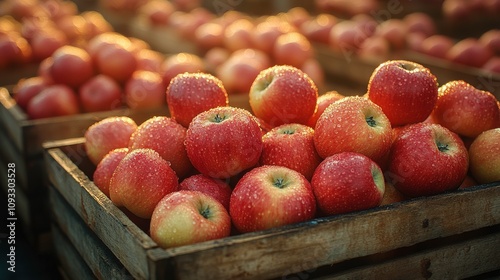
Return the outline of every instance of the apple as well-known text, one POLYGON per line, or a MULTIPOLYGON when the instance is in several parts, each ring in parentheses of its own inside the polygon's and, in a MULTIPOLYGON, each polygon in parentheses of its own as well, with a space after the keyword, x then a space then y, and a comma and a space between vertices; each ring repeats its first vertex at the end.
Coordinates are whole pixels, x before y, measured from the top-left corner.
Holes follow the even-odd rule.
POLYGON ((51 85, 46 87, 35 96, 30 99, 27 105, 26 111, 30 119, 36 119, 72 115, 80 112, 77 96, 73 89, 67 86, 59 84, 60 85, 51 85))
POLYGON ((226 179, 254 166, 258 163, 262 149, 262 133, 259 125, 252 114, 244 109, 233 107, 216 107, 203 112, 197 115, 190 124, 187 130, 185 142, 185 147, 189 158, 194 167, 201 173, 215 178, 226 179))
POLYGON ((242 18, 236 20, 225 27, 223 37, 223 43, 226 48, 233 52, 240 49, 253 48, 252 39, 252 34, 256 25, 250 20, 246 18, 242 18))
POLYGON ((87 30, 86 20, 82 16, 78 14, 68 15, 58 18, 56 22, 58 30, 62 31, 65 35, 69 42, 77 42, 81 40, 84 40, 87 35, 88 29, 87 30))
POLYGON ((280 35, 295 31, 298 29, 291 24, 281 19, 276 16, 269 16, 260 22, 256 23, 255 27, 252 33, 252 45, 257 49, 269 54, 273 52, 275 42, 280 35))
POLYGON ((309 120, 307 124, 314 129, 315 127, 318 119, 328 106, 336 101, 341 99, 345 97, 344 95, 334 90, 332 90, 318 96, 317 103, 317 109, 313 115, 309 120))
POLYGON ((249 102, 254 115, 262 120, 272 126, 276 126, 287 123, 295 123, 306 124, 316 110, 317 106, 318 91, 317 87, 309 76, 297 68, 287 65, 276 65, 261 71, 254 81, 249 92, 249 102))
POLYGON ((266 165, 254 168, 245 174, 237 183, 231 195, 230 202, 230 214, 233 224, 238 231, 243 233, 269 229, 277 227, 307 221, 315 217, 316 209, 316 204, 311 185, 303 175, 296 171, 282 166, 266 165))
POLYGON ((492 56, 481 68, 487 71, 496 73, 500 73, 500 56, 492 56))
POLYGON ((90 11, 82 11, 81 15, 85 22, 85 26, 86 34, 85 40, 90 40, 94 37, 100 34, 113 31, 113 28, 110 22, 107 21, 102 14, 96 11, 88 10, 90 11))
POLYGON ((313 57, 305 61, 299 69, 303 72, 308 76, 309 76, 315 85, 317 86, 318 90, 323 89, 325 86, 325 72, 319 60, 313 57))
POLYGON ((182 52, 166 57, 162 63, 160 73, 162 77, 164 85, 168 86, 172 78, 173 78, 179 74, 186 72, 194 73, 199 72, 205 72, 205 66, 203 61, 201 57, 195 54, 182 52))
POLYGON ((101 47, 96 54, 95 61, 96 68, 99 73, 107 75, 119 82, 124 82, 131 77, 132 73, 136 70, 137 66, 137 61, 134 54, 132 50, 132 44, 124 44, 114 43, 112 44, 108 44, 101 47))
POLYGON ((447 83, 439 87, 439 96, 435 107, 432 113, 434 120, 439 124, 462 136, 474 138, 484 131, 498 127, 499 123, 500 114, 496 99, 494 95, 487 91, 480 90, 462 80, 455 80, 447 83))
POLYGON ((407 50, 419 52, 422 52, 421 49, 423 41, 429 37, 426 37, 423 33, 417 32, 412 32, 414 33, 409 33, 406 37, 406 46, 407 50))
POLYGON ((164 86, 162 76, 157 72, 142 70, 136 70, 126 82, 124 88, 125 103, 132 109, 145 109, 162 107, 165 103, 165 93, 166 87, 164 86))
POLYGON ((493 53, 490 48, 480 43, 478 39, 470 37, 458 41, 448 52, 446 58, 453 62, 470 66, 475 67, 480 67, 486 63, 493 55, 493 53))
POLYGON ((328 106, 318 119, 314 131, 314 144, 319 155, 323 158, 342 152, 354 152, 362 154, 368 157, 376 162, 380 165, 383 158, 390 150, 392 139, 392 128, 389 120, 385 115, 380 107, 368 99, 358 96, 349 96, 337 101, 328 106))
POLYGON ((406 37, 408 33, 408 28, 404 20, 400 19, 392 18, 378 24, 374 36, 380 36, 386 39, 390 44, 392 49, 401 49, 405 47, 406 37))
POLYGON ((430 15, 423 12, 414 12, 404 16, 403 20, 407 28, 408 32, 413 33, 420 33, 427 37, 431 36, 436 34, 437 27, 435 21, 430 15))
POLYGON ((81 85, 78 91, 80 104, 85 112, 93 112, 114 110, 121 107, 122 103, 121 99, 123 94, 120 85, 112 78, 106 75, 98 74, 81 85))
POLYGON ((500 29, 492 29, 483 33, 479 38, 479 42, 485 46, 486 46, 492 50, 490 51, 492 51, 498 55, 500 54, 500 29))
POLYGON ((101 50, 101 49, 114 44, 118 44, 125 47, 130 47, 132 43, 129 38, 124 35, 113 31, 105 32, 97 35, 88 41, 88 43, 85 48, 88 53, 91 57, 94 62, 97 60, 97 55, 101 50))
POLYGON ((139 16, 146 18, 151 25, 156 26, 167 26, 169 22, 169 17, 176 9, 172 2, 168 1, 149 1, 139 8, 138 12, 139 16))
POLYGON ((208 50, 212 48, 219 47, 224 47, 224 33, 225 27, 221 23, 214 21, 210 22, 207 22, 197 27, 194 34, 194 40, 198 47, 203 50, 208 50))
POLYGON ((459 136, 441 125, 421 122, 404 127, 395 139, 392 145, 386 177, 394 186, 399 191, 404 195, 408 197, 430 196, 457 189, 466 177, 469 165, 468 160, 468 152, 459 136))
POLYGON ((165 59, 165 57, 160 52, 150 49, 142 49, 134 53, 136 57, 137 64, 136 71, 140 70, 144 70, 149 71, 160 73, 162 64, 165 59))
POLYGON ((20 79, 13 89, 13 96, 15 100, 19 107, 26 111, 29 101, 35 96, 48 86, 47 82, 43 78, 39 76, 35 76, 28 78, 20 79))
POLYGON ((454 41, 450 37, 445 35, 435 34, 424 39, 421 44, 419 51, 423 53, 431 56, 445 59, 450 49, 455 45, 454 41))
POLYGON ((167 195, 160 201, 155 209, 151 218, 150 233, 152 239, 162 248, 168 248, 185 245, 222 238, 229 236, 231 232, 231 219, 226 209, 214 198, 208 195, 198 191, 192 191, 182 190, 167 195))
POLYGON ((347 58, 355 52, 363 42, 364 40, 372 35, 370 30, 365 30, 361 24, 353 20, 345 20, 340 22, 339 22, 332 27, 329 34, 329 46, 335 51, 340 52, 346 56, 347 58))
POLYGON ((391 44, 388 39, 381 36, 372 36, 367 38, 362 42, 357 51, 357 56, 363 59, 372 61, 377 62, 381 62, 386 61, 391 51, 391 44))
POLYGON ((242 93, 247 94, 256 78, 260 72, 268 68, 272 65, 270 57, 260 50, 248 48, 250 49, 241 49, 232 53, 225 62, 221 63, 215 70, 215 74, 222 82, 229 95, 242 93))
POLYGON ((424 121, 431 113, 436 103, 438 94, 438 83, 435 75, 431 73, 429 69, 415 62, 403 60, 390 60, 380 64, 372 73, 367 88, 367 94, 369 99, 381 107, 383 111, 390 121, 392 126, 400 126, 424 121))
POLYGON ((393 186, 391 182, 386 181, 385 184, 385 189, 382 201, 379 205, 386 205, 394 203, 403 201, 407 199, 406 197, 393 186))
POLYGON ((179 187, 180 190, 184 190, 199 191, 206 194, 211 196, 221 203, 228 212, 229 210, 229 206, 232 189, 228 182, 218 179, 213 178, 203 174, 196 174, 186 178, 180 182, 179 187))
POLYGON ((311 18, 311 14, 309 12, 306 8, 299 6, 298 6, 290 8, 287 12, 281 14, 281 16, 284 16, 287 22, 289 22, 294 26, 298 28, 300 28, 302 25, 304 23, 311 18))
POLYGON ((225 48, 221 47, 215 47, 206 51, 206 52, 203 58, 205 63, 206 67, 208 73, 216 73, 216 69, 226 61, 230 57, 231 53, 230 51, 225 48))
POLYGON ((68 44, 68 39, 66 35, 61 31, 56 29, 48 31, 40 32, 36 33, 30 41, 32 52, 33 60, 40 61, 52 55, 56 50, 65 45, 68 44))
POLYGON ((262 139, 263 145, 261 156, 259 161, 260 165, 277 165, 287 167, 300 173, 308 180, 310 180, 315 169, 322 160, 316 151, 314 144, 314 129, 306 125, 291 123, 293 124, 284 124, 274 128, 263 135, 262 139))
POLYGON ((90 79, 94 74, 94 66, 88 52, 81 48, 68 45, 65 45, 56 50, 52 55, 53 62, 50 68, 50 74, 52 79, 55 83, 59 83, 67 85, 70 87, 77 88, 90 79))
POLYGON ((178 75, 172 79, 166 91, 166 99, 171 117, 184 127, 188 127, 193 118, 200 113, 212 108, 220 106, 228 106, 228 95, 221 80, 211 74, 205 73, 184 73, 178 75))
POLYGON ((316 169, 311 180, 311 184, 317 203, 319 209, 326 215, 333 215, 363 210, 375 207, 380 205, 384 196, 385 188, 384 176, 379 166, 369 158, 361 154, 353 152, 343 152, 325 158, 316 169))
MULTIPOLYGON (((478 183, 472 176, 468 174, 462 183, 459 187, 458 189, 464 189, 476 186, 478 185, 478 183)), ((470 158, 469 156, 469 160, 470 162, 470 158)))
POLYGON ((110 196, 109 191, 109 187, 111 178, 116 168, 123 158, 128 154, 129 150, 128 148, 118 148, 113 150, 106 154, 98 164, 93 174, 93 181, 96 186, 108 197, 110 196))
POLYGON ((329 34, 332 27, 340 21, 339 18, 331 14, 325 13, 320 13, 304 22, 300 27, 300 32, 307 38, 311 41, 325 44, 329 44, 329 34))
POLYGON ((138 217, 147 219, 151 217, 156 206, 165 195, 178 190, 178 178, 168 162, 161 157, 157 152, 151 149, 136 149, 131 151, 120 161, 112 175, 109 186, 110 199, 115 205, 124 207, 138 217))
POLYGON ((53 63, 53 59, 51 56, 46 58, 41 61, 38 67, 37 74, 38 76, 42 77, 42 78, 46 84, 54 84, 54 81, 52 77, 50 72, 50 68, 51 68, 53 63))
POLYGON ((298 32, 291 32, 280 35, 276 40, 273 50, 273 57, 277 65, 289 65, 294 67, 299 68, 308 60, 314 58, 314 50, 310 42, 305 36, 298 32))
POLYGON ((192 171, 193 167, 188 158, 184 144, 186 136, 186 128, 173 120, 172 118, 164 116, 155 116, 140 124, 130 137, 128 148, 132 150, 143 148, 149 148, 154 150, 160 154, 166 161, 170 162, 171 167, 180 179, 187 177, 192 171))
POLYGON ((475 138, 469 149, 470 170, 473 177, 478 183, 488 183, 498 181, 500 181, 500 128, 495 128, 483 132, 475 138))
POLYGON ((91 125, 84 133, 85 142, 84 147, 90 161, 97 166, 104 156, 114 149, 121 148, 127 148, 128 146, 130 137, 137 128, 137 125, 134 120, 129 117, 123 116, 114 116, 105 118, 91 125))

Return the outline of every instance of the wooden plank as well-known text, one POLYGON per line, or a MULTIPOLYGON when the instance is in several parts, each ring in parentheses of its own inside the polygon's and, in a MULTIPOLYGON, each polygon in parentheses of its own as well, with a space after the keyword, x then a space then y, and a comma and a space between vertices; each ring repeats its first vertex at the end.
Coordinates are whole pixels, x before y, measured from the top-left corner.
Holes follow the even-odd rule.
POLYGON ((492 234, 481 235, 448 245, 435 248, 428 249, 422 252, 401 257, 378 264, 373 264, 334 275, 317 278, 322 280, 331 279, 367 279, 372 278, 374 274, 381 279, 405 279, 409 278, 456 279, 463 279, 485 274, 500 269, 500 232, 497 228, 492 234))
POLYGON ((23 78, 36 76, 38 72, 39 64, 37 63, 25 63, 27 64, 11 66, 6 69, 0 69, 0 86, 8 86, 17 84, 18 81, 23 78))
POLYGON ((426 198, 417 199, 365 211, 317 219, 309 222, 258 233, 240 235, 220 240, 164 250, 159 249, 150 251, 150 257, 157 262, 156 278, 162 278, 175 273, 175 277, 186 279, 194 279, 206 275, 220 279, 232 278, 255 279, 262 277, 276 277, 343 261, 412 245, 435 238, 449 236, 500 223, 500 183, 495 185, 483 186, 467 191, 462 191, 426 198), (191 269, 195 263, 198 269, 191 269))
POLYGON ((53 236, 54 249, 59 263, 59 265, 62 269, 62 276, 66 279, 97 279, 85 262, 70 242, 58 227, 58 226, 52 223, 51 229, 53 236))
POLYGON ((78 252, 95 276, 99 279, 134 279, 124 267, 102 242, 87 226, 71 207, 53 187, 50 187, 50 199, 52 207, 52 213, 54 220, 59 226, 61 230, 78 252))
POLYGON ((46 158, 50 181, 72 207, 89 227, 117 257, 135 278, 148 279, 148 263, 146 253, 148 249, 157 246, 149 237, 132 222, 128 219, 122 211, 115 207, 111 201, 90 181, 86 175, 82 172, 59 149, 49 149, 46 158))

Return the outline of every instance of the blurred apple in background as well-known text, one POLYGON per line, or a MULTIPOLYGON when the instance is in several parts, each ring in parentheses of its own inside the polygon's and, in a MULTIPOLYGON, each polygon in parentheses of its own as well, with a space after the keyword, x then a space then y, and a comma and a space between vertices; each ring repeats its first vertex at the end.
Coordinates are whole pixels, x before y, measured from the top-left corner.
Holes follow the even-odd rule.
POLYGON ((368 31, 363 28, 361 24, 353 20, 344 20, 336 24, 331 28, 329 36, 330 47, 334 50, 343 54, 348 58, 356 51, 366 38, 370 37, 372 34, 368 31))
POLYGON ((155 150, 163 159, 169 162, 171 167, 176 173, 178 178, 182 179, 190 175, 193 170, 193 167, 188 158, 184 143, 186 136, 186 128, 181 125, 169 117, 163 116, 157 116, 151 118, 140 124, 131 136, 127 146, 131 151, 137 149, 147 148, 155 150))
POLYGON ((122 117, 114 116, 116 117, 109 117, 96 122, 87 129, 84 135, 85 141, 84 147, 90 161, 97 166, 104 156, 111 151, 118 148, 128 148, 130 137, 137 128, 137 125, 134 120, 129 117, 122 116, 122 117))
POLYGON ((161 69, 160 73, 162 77, 164 85, 168 86, 172 78, 173 78, 179 74, 186 72, 192 73, 201 72, 205 72, 205 65, 203 59, 199 56, 194 54, 188 53, 179 53, 166 57, 161 65, 161 69))
POLYGON ((449 37, 445 35, 436 34, 428 37, 423 40, 420 47, 419 51, 425 54, 436 57, 442 58, 446 58, 449 51, 454 45, 454 41, 449 37))
POLYGON ((500 128, 495 128, 483 132, 477 136, 470 146, 469 150, 470 170, 472 175, 478 182, 483 184, 498 181, 500 181, 500 128))
POLYGON ((487 71, 496 73, 500 73, 500 56, 492 56, 481 68, 487 71))
POLYGON ((142 49, 136 52, 135 51, 135 55, 137 63, 136 71, 139 70, 143 70, 155 72, 160 73, 162 64, 165 59, 164 55, 161 53, 157 51, 150 49, 142 49))
POLYGON ((260 72, 252 84, 249 94, 249 102, 255 116, 272 126, 276 126, 287 123, 295 123, 306 124, 316 110, 317 105, 318 91, 316 86, 309 76, 300 70, 292 66, 284 65, 275 65, 260 72))
POLYGON ((199 191, 213 197, 225 207, 228 212, 229 210, 229 206, 232 189, 227 181, 222 180, 213 178, 203 174, 196 174, 182 180, 179 185, 179 189, 182 190, 199 191))
POLYGON ((169 18, 172 13, 176 10, 176 8, 171 1, 153 0, 154 1, 149 1, 139 8, 138 14, 146 18, 151 25, 155 26, 167 26, 169 22, 169 18))
POLYGON ((253 48, 253 44, 252 35, 254 31, 255 25, 251 20, 244 18, 233 21, 224 30, 224 39, 223 37, 224 46, 231 51, 235 51, 241 49, 253 48))
POLYGON ((354 152, 365 155, 376 162, 380 165, 383 158, 389 152, 392 141, 392 128, 389 120, 385 115, 380 107, 368 99, 357 96, 349 96, 335 102, 328 106, 318 119, 314 131, 314 144, 319 155, 323 158, 342 152, 354 152))
POLYGON ((136 70, 137 64, 134 53, 132 51, 132 44, 124 44, 115 43, 111 44, 108 44, 101 47, 96 54, 95 59, 95 65, 98 72, 109 76, 121 83, 124 82, 131 77, 132 73, 136 70))
POLYGON ((475 38, 470 37, 461 40, 454 44, 454 45, 448 52, 446 57, 451 61, 457 63, 475 67, 480 67, 486 63, 493 55, 493 54, 489 47, 485 46, 479 42, 479 40, 475 38))
POLYGON ((313 42, 317 42, 325 44, 329 44, 329 34, 332 27, 340 21, 336 16, 330 14, 324 13, 320 13, 304 22, 300 27, 300 32, 309 40, 313 42))
POLYGON ((52 66, 53 62, 53 60, 52 56, 50 56, 41 61, 38 67, 37 74, 43 79, 46 84, 54 84, 54 81, 51 75, 50 70, 52 66))
POLYGON ((471 137, 476 137, 482 132, 500 126, 499 122, 500 114, 495 96, 489 92, 477 89, 466 82, 461 80, 451 81, 439 87, 439 96, 437 100, 436 106, 432 114, 435 121, 454 132, 462 136, 471 137))
POLYGON ((25 78, 18 81, 13 90, 13 96, 16 102, 22 109, 26 111, 29 101, 35 96, 48 86, 48 85, 43 78, 39 76, 34 76, 36 77, 25 78))
POLYGON ((284 34, 280 35, 276 40, 273 50, 273 57, 276 64, 281 65, 288 65, 293 66, 299 68, 308 60, 314 57, 314 50, 309 40, 305 36, 298 32, 291 32, 284 34))
POLYGON ((308 121, 308 125, 313 128, 315 127, 318 119, 327 107, 334 102, 341 99, 345 97, 345 96, 336 91, 332 90, 318 96, 317 103, 317 109, 313 115, 308 121))
POLYGON ((248 93, 254 81, 260 72, 272 65, 271 60, 267 54, 257 49, 241 49, 230 54, 228 58, 215 69, 215 74, 222 82, 228 93, 228 94, 241 93, 248 93))
POLYGON ((408 32, 413 33, 420 33, 427 37, 434 35, 437 31, 437 27, 435 21, 430 15, 423 12, 413 12, 404 16, 403 20, 408 32))
POLYGON ((402 60, 390 60, 380 64, 373 72, 368 83, 367 93, 370 100, 381 107, 384 113, 390 121, 392 126, 399 126, 424 121, 430 114, 435 106, 438 94, 438 87, 437 78, 431 73, 429 69, 415 62, 402 60))
POLYGON ((159 201, 166 195, 178 190, 178 179, 175 173, 170 166, 170 163, 165 160, 155 151, 151 149, 136 149, 129 152, 119 163, 114 171, 110 181, 109 190, 110 197, 113 203, 117 206, 123 206, 135 215, 141 218, 147 219, 151 218, 154 210, 159 201))
POLYGON ((79 100, 82 107, 85 112, 93 112, 113 110, 122 107, 122 99, 123 93, 119 84, 112 78, 106 75, 98 74, 82 84, 78 91, 79 100))
POLYGON ((273 52, 274 46, 276 40, 280 35, 295 31, 298 29, 289 23, 280 18, 276 16, 269 16, 260 22, 256 23, 255 27, 252 33, 252 43, 254 47, 264 52, 269 54, 273 52))
POLYGON ((323 89, 325 86, 325 72, 318 59, 313 57, 307 60, 298 68, 303 72, 308 76, 309 76, 318 89, 318 91, 323 89))
POLYGON ((385 188, 384 176, 381 170, 377 164, 366 156, 352 152, 344 152, 327 157, 322 161, 315 171, 311 181, 312 188, 319 208, 323 214, 332 215, 362 210, 372 208, 380 205, 384 196, 385 188))
POLYGON ((359 47, 357 51, 357 56, 363 59, 381 63, 386 60, 391 51, 391 45, 388 39, 381 36, 372 36, 363 41, 363 43, 359 47))
POLYGON ((205 63, 207 72, 211 73, 215 73, 217 68, 225 62, 230 57, 231 53, 230 51, 225 48, 220 47, 216 47, 211 49, 206 52, 203 58, 205 63))
POLYGON ((185 145, 189 159, 195 168, 201 173, 216 178, 225 179, 236 175, 244 170, 253 167, 258 163, 262 149, 262 133, 259 125, 251 113, 243 109, 232 107, 217 107, 208 110, 197 115, 190 124, 186 136, 185 145))
POLYGON ((228 106, 228 95, 221 80, 211 74, 205 73, 185 73, 177 75, 173 78, 166 91, 166 100, 171 117, 180 124, 187 128, 194 117, 203 112, 209 109, 221 106, 228 106))
POLYGON ((32 50, 33 60, 40 61, 52 55, 56 50, 65 45, 68 44, 68 39, 64 33, 56 29, 53 30, 36 33, 31 40, 30 43, 32 50))
POLYGON ((231 232, 231 218, 225 208, 214 198, 208 195, 198 191, 192 191, 182 190, 170 194, 164 197, 158 204, 151 218, 150 233, 153 240, 162 248, 168 248, 196 243, 211 240, 223 238, 229 236, 231 232))
POLYGON ((492 29, 488 31, 487 31, 480 36, 479 38, 479 42, 484 45, 488 47, 492 51, 498 55, 500 54, 500 29, 492 29))
POLYGON ((465 179, 469 168, 467 150, 459 136, 441 125, 428 123, 419 123, 404 127, 399 133, 392 145, 388 170, 385 177, 393 184, 395 188, 406 196, 410 197, 427 196, 434 195, 448 191, 457 189, 465 179))
POLYGON ((217 47, 224 47, 224 33, 225 27, 221 23, 214 21, 210 22, 207 22, 197 27, 194 34, 194 41, 199 48, 205 51, 217 47))
POLYGON ((377 26, 374 36, 380 36, 386 39, 390 44, 392 49, 401 49, 405 47, 406 39, 408 32, 408 28, 406 24, 402 19, 397 19, 393 18, 382 22, 377 26))
POLYGON ((36 119, 60 116, 72 115, 80 112, 77 95, 73 89, 65 85, 59 85, 51 85, 46 87, 35 96, 30 99, 27 105, 26 111, 30 119, 36 119))
POLYGON ((307 221, 315 217, 316 209, 316 202, 311 188, 311 184, 297 171, 281 166, 266 165, 254 168, 245 174, 237 183, 232 193, 230 200, 230 214, 235 228, 240 232, 252 232, 307 221))
POLYGON ((50 68, 50 74, 52 79, 55 83, 59 83, 67 85, 70 87, 77 88, 90 79, 94 74, 94 66, 91 58, 88 52, 81 48, 65 45, 54 52, 52 56, 53 62, 50 68))
POLYGON ((157 72, 142 70, 134 71, 132 75, 126 82, 124 88, 124 94, 125 102, 129 108, 136 109, 144 109, 161 107, 165 105, 165 92, 166 88, 163 83, 161 75, 157 72))
POLYGON ((93 175, 92 179, 96 186, 109 198, 109 187, 112 175, 113 175, 114 171, 120 162, 129 152, 128 148, 119 148, 111 151, 103 157, 103 158, 97 165, 93 175))

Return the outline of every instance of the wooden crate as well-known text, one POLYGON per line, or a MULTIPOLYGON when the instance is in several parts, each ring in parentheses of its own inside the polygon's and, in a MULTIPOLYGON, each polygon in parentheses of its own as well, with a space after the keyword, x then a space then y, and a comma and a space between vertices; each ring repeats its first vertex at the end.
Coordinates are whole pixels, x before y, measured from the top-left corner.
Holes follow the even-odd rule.
MULTIPOLYGON (((106 197, 91 180, 94 167, 85 156, 79 153, 85 140, 81 138, 46 143, 45 158, 52 187, 51 196, 64 201, 79 215, 74 219, 80 219, 87 227, 89 236, 95 234, 106 248, 115 256, 131 276, 138 279, 245 279, 322 277, 359 279, 374 273, 392 279, 431 277, 438 279, 464 278, 500 271, 500 182, 483 185, 426 198, 418 198, 358 212, 319 218, 306 222, 278 228, 168 249, 161 248, 106 197)), ((80 228, 76 234, 69 230, 64 232, 79 250, 106 250, 91 248, 83 243, 80 228)), ((57 224, 80 223, 68 219, 62 211, 55 211, 57 224)), ((87 251, 83 256, 87 264, 95 271, 99 263, 86 255, 93 255, 87 251)))

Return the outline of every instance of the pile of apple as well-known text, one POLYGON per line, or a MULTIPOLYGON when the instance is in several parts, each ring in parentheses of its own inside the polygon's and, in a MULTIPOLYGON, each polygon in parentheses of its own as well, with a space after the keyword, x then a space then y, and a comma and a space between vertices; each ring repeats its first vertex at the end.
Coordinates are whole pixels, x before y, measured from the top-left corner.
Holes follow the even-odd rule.
POLYGON ((42 1, 38 0, 8 0, 1 3, 0 26, 0 53, 0 70, 8 67, 22 65, 31 62, 37 63, 52 55, 55 50, 65 45, 72 45, 81 46, 97 35, 113 29, 100 13, 93 11, 86 11, 79 14, 75 2, 59 0, 42 1))
POLYGON ((96 166, 93 179, 98 188, 135 221, 144 221, 153 241, 166 248, 225 237, 234 234, 257 231, 305 221, 318 217, 358 211, 409 198, 434 195, 473 185, 500 180, 500 104, 491 93, 477 89, 462 81, 455 81, 439 86, 435 77, 427 68, 409 61, 396 60, 383 63, 374 70, 365 96, 344 96, 334 91, 318 96, 317 87, 307 74, 290 65, 276 65, 263 70, 255 80, 249 93, 251 111, 229 106, 227 93, 221 80, 208 73, 183 73, 174 77, 167 88, 165 96, 171 116, 155 116, 139 125, 127 117, 111 117, 91 125, 85 133, 85 147, 88 157, 96 166))

